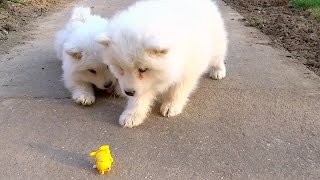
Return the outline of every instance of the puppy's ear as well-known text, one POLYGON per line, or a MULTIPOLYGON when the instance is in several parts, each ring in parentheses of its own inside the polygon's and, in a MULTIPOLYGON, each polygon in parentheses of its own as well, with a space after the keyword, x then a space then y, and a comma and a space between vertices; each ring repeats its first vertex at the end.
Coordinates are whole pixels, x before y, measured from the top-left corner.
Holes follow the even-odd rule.
POLYGON ((65 49, 65 52, 72 57, 77 60, 81 60, 82 56, 82 52, 78 50, 71 48, 69 49, 65 49))
POLYGON ((82 56, 82 52, 81 50, 77 48, 73 45, 69 43, 65 43, 63 46, 65 53, 77 60, 81 60, 82 56))
POLYGON ((164 43, 160 43, 159 41, 152 39, 154 40, 148 40, 146 41, 144 47, 145 45, 145 53, 150 56, 154 56, 159 57, 166 56, 164 55, 168 54, 169 50, 168 46, 164 43))
POLYGON ((107 34, 103 33, 104 34, 97 35, 95 41, 96 39, 96 42, 107 47, 110 46, 111 42, 111 39, 107 34))

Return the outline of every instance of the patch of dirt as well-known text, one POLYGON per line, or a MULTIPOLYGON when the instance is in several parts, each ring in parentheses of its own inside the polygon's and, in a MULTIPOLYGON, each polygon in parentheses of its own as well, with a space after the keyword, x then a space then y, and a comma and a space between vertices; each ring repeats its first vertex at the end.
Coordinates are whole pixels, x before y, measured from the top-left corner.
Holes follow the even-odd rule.
POLYGON ((288 50, 294 57, 301 61, 311 70, 320 76, 320 21, 313 16, 311 11, 296 8, 290 5, 287 0, 223 0, 229 5, 243 15, 245 24, 249 26, 253 26, 258 28, 272 39, 276 44, 281 46, 288 50))
POLYGON ((23 34, 27 31, 31 28, 30 22, 39 17, 45 14, 54 10, 58 7, 62 7, 62 5, 73 0, 0 0, 0 53, 8 53, 9 49, 22 42, 29 38, 23 34))

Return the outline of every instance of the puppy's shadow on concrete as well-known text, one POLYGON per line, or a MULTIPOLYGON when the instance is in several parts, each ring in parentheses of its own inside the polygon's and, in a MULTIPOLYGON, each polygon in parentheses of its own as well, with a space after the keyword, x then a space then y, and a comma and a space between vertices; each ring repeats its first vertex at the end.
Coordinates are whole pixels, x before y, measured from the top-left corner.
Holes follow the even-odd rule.
POLYGON ((92 163, 87 159, 89 158, 87 154, 84 154, 73 152, 68 151, 64 149, 54 148, 42 143, 32 143, 28 144, 31 148, 43 155, 47 158, 51 159, 51 160, 62 164, 80 169, 84 169, 91 172, 95 171, 92 167, 92 163))
MULTIPOLYGON (((93 105, 93 109, 97 109, 95 110, 100 113, 96 114, 98 113, 92 111, 88 112, 92 117, 97 117, 92 119, 94 120, 106 122, 107 122, 112 125, 118 127, 122 127, 119 123, 119 118, 121 114, 125 109, 127 105, 127 98, 123 97, 116 97, 118 98, 110 97, 100 97, 98 96, 96 104, 93 105), (100 115, 98 114, 103 114, 100 118, 96 118, 100 115)), ((161 115, 160 110, 161 101, 157 101, 156 100, 151 108, 151 110, 148 114, 146 121, 153 121, 157 118, 165 118, 161 115)))
POLYGON ((40 47, 39 51, 34 50, 26 51, 24 56, 18 56, 16 61, 22 63, 19 63, 18 67, 9 72, 8 77, 12 77, 5 82, 6 88, 5 86, 4 92, 10 96, 20 96, 25 95, 33 97, 43 98, 58 99, 64 98, 69 95, 63 86, 63 82, 61 80, 62 71, 61 66, 61 61, 57 59, 51 49, 41 49, 40 47), (37 53, 37 56, 35 57, 34 53, 37 53))
POLYGON ((47 91, 43 96, 56 99, 62 99, 69 98, 71 97, 67 89, 64 87, 62 79, 62 63, 59 59, 52 57, 48 63, 39 67, 42 70, 39 70, 39 74, 43 74, 42 78, 41 79, 41 86, 38 87, 43 89, 43 91, 47 91))
POLYGON ((110 124, 110 125, 118 127, 121 127, 118 122, 119 117, 126 106, 126 98, 107 96, 98 94, 97 96, 96 94, 96 102, 92 105, 89 107, 79 107, 85 111, 89 118, 91 116, 90 121, 97 121, 110 124))
POLYGON ((157 117, 163 117, 161 113, 160 114, 160 109, 162 102, 161 98, 158 98, 154 103, 150 112, 150 115, 157 117))

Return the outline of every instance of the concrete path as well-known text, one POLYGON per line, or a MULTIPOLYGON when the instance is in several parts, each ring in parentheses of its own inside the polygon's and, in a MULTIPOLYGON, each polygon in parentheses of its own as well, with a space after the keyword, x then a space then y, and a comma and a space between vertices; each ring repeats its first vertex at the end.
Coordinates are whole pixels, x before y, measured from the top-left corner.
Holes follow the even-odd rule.
MULTIPOLYGON (((37 28, 28 34, 33 40, 12 49, 10 54, 0 56, 0 179, 138 179, 302 179, 320 179, 320 79, 296 61, 287 57, 289 53, 270 46, 270 40, 255 29, 246 27, 240 22, 241 16, 219 1, 230 35, 230 49, 227 61, 228 77, 221 81, 213 81, 204 77, 198 90, 192 97, 183 114, 170 119, 161 117, 157 108, 143 125, 133 129, 124 129, 117 124, 118 117, 125 105, 126 100, 100 97, 95 105, 88 107, 83 107, 74 103, 60 81, 61 72, 59 63, 55 57, 52 44, 54 34, 67 19, 71 6, 62 11, 39 20, 36 24, 37 28), (103 178, 92 168, 92 162, 87 154, 102 144, 110 144, 115 161, 112 172, 103 178)), ((115 0, 91 0, 80 3, 93 6, 95 11, 105 16, 109 16, 117 10, 125 7, 132 2, 115 0)))

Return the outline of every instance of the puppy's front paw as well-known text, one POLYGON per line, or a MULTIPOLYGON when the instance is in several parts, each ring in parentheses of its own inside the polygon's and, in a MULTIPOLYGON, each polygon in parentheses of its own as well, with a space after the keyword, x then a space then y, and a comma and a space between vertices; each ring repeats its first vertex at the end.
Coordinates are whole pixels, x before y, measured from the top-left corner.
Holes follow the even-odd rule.
POLYGON ((209 76, 214 79, 219 80, 224 78, 225 76, 226 78, 226 72, 225 67, 224 69, 212 70, 210 72, 209 76))
POLYGON ((95 102, 95 96, 89 93, 77 93, 73 94, 73 100, 78 103, 84 105, 84 106, 91 105, 95 102))
POLYGON ((183 105, 182 105, 178 103, 172 102, 165 102, 161 105, 160 110, 161 114, 166 117, 170 117, 175 116, 181 113, 183 109, 183 105))
POLYGON ((122 127, 132 128, 139 125, 143 123, 144 119, 144 117, 143 117, 137 113, 135 112, 123 112, 120 116, 119 121, 120 125, 124 126, 122 127))

